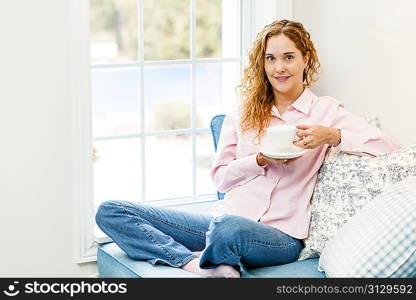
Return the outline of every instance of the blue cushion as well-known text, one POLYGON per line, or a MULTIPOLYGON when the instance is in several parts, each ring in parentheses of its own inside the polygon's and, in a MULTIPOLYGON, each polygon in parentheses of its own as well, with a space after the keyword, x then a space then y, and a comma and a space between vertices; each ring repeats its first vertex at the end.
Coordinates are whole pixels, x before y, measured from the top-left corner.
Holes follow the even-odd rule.
MULTIPOLYGON (((210 126, 210 128, 213 139, 214 149, 216 153, 217 149, 222 126, 225 116, 224 114, 220 114, 215 116, 211 119, 210 126)), ((217 196, 218 200, 220 200, 224 199, 224 193, 221 193, 217 191, 217 196)))
MULTIPOLYGON (((181 269, 159 264, 155 266, 145 261, 138 261, 131 258, 113 242, 101 245, 98 249, 97 256, 98 269, 100 278, 113 278, 117 277, 132 278, 181 278, 200 277, 181 269)), ((283 265, 257 268, 248 270, 242 273, 242 277, 249 278, 255 277, 262 278, 278 278, 325 277, 325 272, 318 272, 318 258, 312 258, 283 265)))
POLYGON ((210 125, 211 133, 213 138, 214 150, 217 151, 217 148, 221 131, 222 126, 225 116, 224 114, 220 114, 215 116, 211 119, 210 125))

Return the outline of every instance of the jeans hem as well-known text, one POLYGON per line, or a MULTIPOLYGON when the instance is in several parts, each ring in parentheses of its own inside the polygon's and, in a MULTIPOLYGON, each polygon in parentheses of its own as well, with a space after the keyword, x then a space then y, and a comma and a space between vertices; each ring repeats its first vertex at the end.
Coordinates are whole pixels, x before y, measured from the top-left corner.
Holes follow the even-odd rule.
POLYGON ((173 258, 168 260, 167 259, 157 258, 147 260, 147 262, 155 266, 160 262, 162 262, 162 264, 165 264, 171 266, 171 267, 180 268, 198 256, 192 255, 186 257, 181 261, 174 259, 173 258))
POLYGON ((186 258, 182 260, 183 261, 176 266, 179 268, 185 265, 194 259, 198 257, 199 256, 197 256, 193 254, 190 255, 186 257, 186 258))

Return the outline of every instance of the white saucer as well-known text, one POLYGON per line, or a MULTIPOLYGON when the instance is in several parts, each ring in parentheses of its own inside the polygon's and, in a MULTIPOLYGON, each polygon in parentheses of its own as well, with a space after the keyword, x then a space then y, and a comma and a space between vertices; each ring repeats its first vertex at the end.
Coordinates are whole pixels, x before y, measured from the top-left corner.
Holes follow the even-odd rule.
POLYGON ((308 150, 297 147, 293 150, 295 151, 276 153, 269 153, 261 151, 262 154, 266 156, 271 158, 282 159, 286 159, 295 158, 301 156, 307 152, 307 151, 308 150))

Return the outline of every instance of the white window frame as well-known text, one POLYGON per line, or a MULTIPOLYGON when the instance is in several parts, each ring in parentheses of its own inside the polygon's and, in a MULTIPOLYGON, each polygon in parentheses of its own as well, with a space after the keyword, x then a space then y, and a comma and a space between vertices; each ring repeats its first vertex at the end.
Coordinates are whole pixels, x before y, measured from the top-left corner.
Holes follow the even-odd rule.
MULTIPOLYGON (((81 0, 70 0, 69 4, 70 22, 70 45, 71 59, 70 66, 71 96, 73 107, 72 127, 74 134, 74 161, 79 162, 74 167, 74 201, 78 217, 75 223, 78 227, 76 230, 79 241, 75 257, 75 263, 95 262, 98 243, 106 240, 97 240, 94 233, 94 208, 93 189, 92 144, 93 140, 92 133, 92 106, 90 94, 90 75, 91 71, 90 54, 90 36, 89 1, 81 0)), ((263 14, 290 18, 293 13, 293 0, 241 0, 241 57, 228 59, 195 59, 194 54, 195 45, 191 45, 191 58, 186 60, 174 60, 174 64, 183 63, 192 64, 191 76, 194 81, 194 67, 196 62, 210 62, 239 61, 245 66, 247 53, 255 37, 256 29, 264 20, 263 14)), ((166 64, 166 61, 160 62, 146 62, 142 57, 136 65, 153 65, 166 64)), ((202 129, 195 129, 194 125, 195 121, 193 116, 191 119, 192 125, 191 129, 184 131, 188 133, 207 131, 202 129)), ((197 202, 187 202, 186 206, 191 210, 199 208, 202 204, 197 202)), ((149 136, 159 134, 150 132, 144 134, 143 111, 142 112, 142 131, 140 136, 149 136)), ((191 9, 191 35, 195 24, 194 9, 191 9)), ((169 200, 169 205, 185 204, 179 200, 175 203, 169 200)), ((143 56, 143 43, 141 42, 139 54, 143 56)), ((193 137, 193 155, 195 155, 196 143, 193 137)), ((177 134, 177 131, 162 132, 162 133, 177 134)), ((141 76, 141 87, 143 84, 143 76, 141 76)), ((193 7, 195 1, 190 0, 193 7)), ((161 201, 160 205, 168 204, 161 201)), ((214 200, 210 198, 201 201, 214 200)), ((195 199, 195 186, 193 191, 195 199)), ((196 41, 192 37, 190 41, 196 41)), ((142 141, 142 152, 144 145, 142 141)), ((191 100, 194 101, 194 94, 191 100)))

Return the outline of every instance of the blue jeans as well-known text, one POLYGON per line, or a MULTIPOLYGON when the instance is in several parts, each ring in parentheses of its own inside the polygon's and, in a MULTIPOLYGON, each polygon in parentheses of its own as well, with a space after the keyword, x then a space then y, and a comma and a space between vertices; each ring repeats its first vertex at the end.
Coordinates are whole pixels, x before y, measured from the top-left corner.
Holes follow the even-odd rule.
POLYGON ((202 251, 200 257, 200 268, 213 268, 221 264, 250 268, 283 264, 297 260, 299 254, 303 247, 303 242, 284 233, 277 229, 246 218, 234 215, 223 215, 218 217, 157 207, 124 201, 112 201, 104 201, 100 206, 96 215, 96 222, 102 231, 108 235, 112 240, 132 258, 138 260, 145 260, 153 264, 164 263, 176 267, 180 267, 197 257, 192 251, 202 251))

